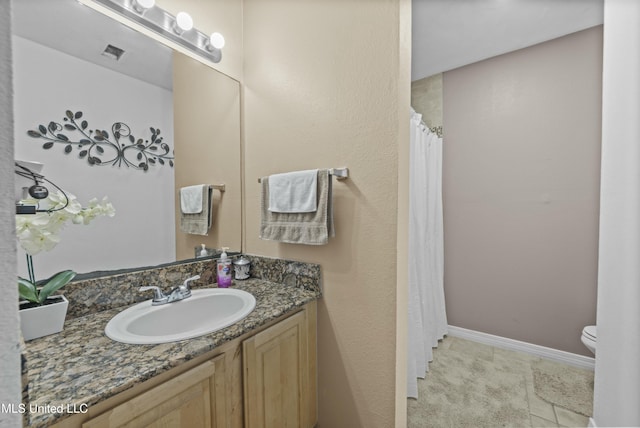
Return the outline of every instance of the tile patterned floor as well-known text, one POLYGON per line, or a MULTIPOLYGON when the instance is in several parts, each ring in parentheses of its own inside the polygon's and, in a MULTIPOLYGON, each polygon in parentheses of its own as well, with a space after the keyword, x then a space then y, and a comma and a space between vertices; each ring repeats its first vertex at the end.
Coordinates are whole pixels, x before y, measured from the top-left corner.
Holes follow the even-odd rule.
MULTIPOLYGON (((588 418, 583 415, 543 400, 534 392, 534 380, 532 365, 541 359, 526 353, 510 351, 454 337, 446 337, 434 352, 434 360, 431 364, 448 364, 452 358, 469 362, 468 368, 462 367, 457 379, 471 379, 470 383, 495 382, 495 377, 500 375, 515 377, 520 382, 504 381, 516 389, 511 391, 509 398, 499 398, 507 402, 499 404, 512 410, 511 414, 507 412, 492 419, 490 415, 483 414, 483 399, 472 395, 459 400, 451 397, 451 389, 436 384, 435 369, 429 372, 424 380, 419 379, 419 388, 423 393, 418 400, 409 399, 408 408, 408 428, 447 427, 505 426, 548 427, 588 427, 588 418), (469 412, 472 412, 475 405, 478 424, 470 422, 469 412), (482 379, 483 374, 494 379, 482 379), (476 370, 481 363, 483 370, 476 370), (448 413, 445 417, 437 414, 448 413)), ((592 409, 581 409, 581 413, 589 414, 592 409)), ((589 402, 591 397, 586 397, 589 402)))

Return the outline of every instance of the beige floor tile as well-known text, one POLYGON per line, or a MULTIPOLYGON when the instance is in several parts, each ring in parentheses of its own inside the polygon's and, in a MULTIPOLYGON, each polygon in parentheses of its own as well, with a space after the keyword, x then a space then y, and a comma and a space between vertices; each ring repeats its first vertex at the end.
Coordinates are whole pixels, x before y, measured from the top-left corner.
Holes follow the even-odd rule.
POLYGON ((478 427, 513 426, 519 428, 524 426, 543 427, 587 427, 588 418, 543 400, 535 393, 533 368, 540 362, 540 358, 524 353, 505 350, 455 337, 447 336, 434 349, 434 373, 428 374, 433 383, 428 380, 418 381, 421 389, 427 388, 418 400, 409 400, 408 411, 408 426, 412 428, 439 427, 478 427), (496 405, 496 394, 507 386, 511 388, 509 397, 499 397, 496 405), (492 403, 493 411, 488 415, 488 403, 492 403), (440 379, 436 382, 435 372, 439 372, 440 379), (447 388, 442 388, 441 384, 447 384, 447 388), (474 394, 469 393, 475 388, 474 394), (439 365, 441 370, 435 370, 439 365))
POLYGON ((493 361, 496 366, 506 371, 519 373, 527 377, 527 381, 533 382, 533 378, 531 368, 531 360, 527 359, 526 356, 521 356, 520 353, 510 351, 506 351, 495 347, 493 361))
POLYGON ((533 379, 533 375, 529 366, 528 373, 525 374, 525 378, 527 394, 530 412, 531 414, 550 421, 556 421, 556 416, 554 410, 553 405, 542 399, 535 394, 533 379))
POLYGON ((536 415, 531 415, 531 419, 532 427, 535 428, 543 428, 552 427, 554 428, 559 426, 554 422, 535 416, 536 415))
POLYGON ((549 403, 541 399, 534 393, 532 388, 527 387, 527 392, 529 405, 529 409, 531 414, 548 420, 556 421, 556 416, 554 412, 553 406, 549 403))
POLYGON ((521 361, 529 363, 532 362, 539 361, 540 357, 530 354, 524 352, 520 352, 498 348, 496 347, 494 350, 494 357, 501 356, 507 359, 521 361))
POLYGON ((490 361, 493 359, 493 353, 495 348, 491 346, 470 341, 456 337, 453 337, 448 349, 463 353, 471 356, 484 359, 490 361))
POLYGON ((445 349, 443 350, 449 349, 450 346, 453 341, 453 337, 449 336, 445 336, 443 339, 438 342, 438 346, 437 349, 445 349))
MULTIPOLYGON (((549 360, 544 359, 537 363, 532 363, 532 369, 534 373, 535 383, 535 390, 538 396, 548 402, 553 403, 554 406, 569 410, 579 414, 588 415, 592 413, 593 395, 593 372, 588 370, 581 369, 549 360)), ((562 424, 558 419, 558 424, 562 424)))
POLYGON ((564 427, 587 427, 589 422, 589 418, 558 406, 554 406, 555 411, 559 425, 559 426, 564 427))

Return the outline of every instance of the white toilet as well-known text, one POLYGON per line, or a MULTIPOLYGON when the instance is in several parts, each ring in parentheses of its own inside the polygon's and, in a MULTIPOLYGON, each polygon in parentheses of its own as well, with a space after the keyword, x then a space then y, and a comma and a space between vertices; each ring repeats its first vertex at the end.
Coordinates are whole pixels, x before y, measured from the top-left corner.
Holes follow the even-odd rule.
POLYGON ((596 328, 595 324, 590 326, 585 326, 582 332, 581 340, 586 347, 595 355, 596 343, 596 328))

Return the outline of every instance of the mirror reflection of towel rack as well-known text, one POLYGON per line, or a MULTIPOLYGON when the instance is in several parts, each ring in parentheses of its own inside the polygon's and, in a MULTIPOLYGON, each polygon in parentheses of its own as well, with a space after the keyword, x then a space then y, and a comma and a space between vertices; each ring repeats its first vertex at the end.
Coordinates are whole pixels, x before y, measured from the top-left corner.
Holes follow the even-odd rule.
MULTIPOLYGON (((349 177, 349 171, 347 167, 343 167, 341 168, 330 168, 329 171, 329 175, 331 175, 335 177, 339 180, 343 180, 349 177)), ((261 183, 261 178, 258 178, 258 182, 261 183)))

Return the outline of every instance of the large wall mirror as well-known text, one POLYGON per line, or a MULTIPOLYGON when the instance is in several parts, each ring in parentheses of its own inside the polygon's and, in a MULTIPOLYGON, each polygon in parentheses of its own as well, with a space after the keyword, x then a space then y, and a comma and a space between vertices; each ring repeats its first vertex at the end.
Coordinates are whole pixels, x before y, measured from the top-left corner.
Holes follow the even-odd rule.
MULTIPOLYGON (((39 280, 63 269, 73 269, 81 273, 148 266, 194 258, 194 247, 204 244, 210 248, 228 247, 241 251, 241 179, 239 82, 191 58, 176 52, 74 0, 22 0, 13 3, 14 142, 16 159, 43 163, 42 174, 86 206, 92 198, 108 197, 117 211, 114 218, 98 218, 88 225, 68 224, 60 235, 60 242, 50 251, 43 251, 33 257, 36 276, 39 280), (92 165, 81 145, 54 144, 45 149, 46 139, 29 136, 27 132, 56 122, 69 138, 79 138, 68 125, 67 111, 71 111, 82 132, 104 129, 112 140, 115 123, 125 124, 135 139, 150 140, 161 136, 171 151, 166 158, 147 161, 147 170, 126 166, 125 162, 108 163, 109 153, 94 153, 105 162, 92 165), (178 188, 197 184, 225 184, 225 192, 213 191, 212 226, 207 236, 185 234, 180 230, 178 188)), ((25 252, 19 248, 19 275, 26 276, 25 252)), ((140 165, 141 161, 134 153, 133 164, 140 165)), ((120 144, 128 143, 123 135, 120 144)))

